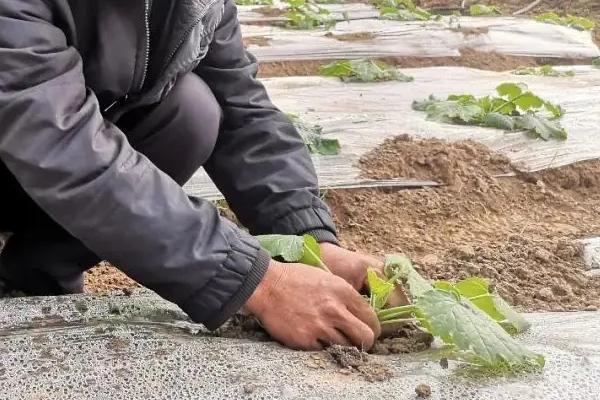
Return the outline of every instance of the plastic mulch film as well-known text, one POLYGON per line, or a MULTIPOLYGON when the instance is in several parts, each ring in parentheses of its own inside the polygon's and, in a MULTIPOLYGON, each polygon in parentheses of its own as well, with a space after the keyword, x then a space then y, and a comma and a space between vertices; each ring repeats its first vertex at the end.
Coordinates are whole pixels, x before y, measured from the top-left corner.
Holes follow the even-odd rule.
POLYGON ((177 308, 153 295, 137 294, 131 297, 98 297, 75 296, 52 298, 21 298, 0 301, 0 398, 7 400, 48 398, 65 400, 78 399, 233 399, 244 398, 277 399, 414 399, 416 385, 427 384, 432 388, 431 399, 464 400, 501 400, 540 399, 547 400, 598 399, 598 379, 600 372, 600 312, 535 314, 525 315, 533 325, 531 331, 519 338, 524 345, 546 357, 546 367, 542 373, 499 378, 465 375, 452 360, 446 370, 439 364, 440 354, 435 350, 411 355, 371 356, 369 362, 387 369, 392 377, 380 382, 369 382, 359 373, 345 374, 322 353, 309 353, 287 350, 275 343, 223 338, 208 334, 201 326, 190 323, 177 308))
MULTIPOLYGON (((406 133, 417 138, 437 138, 449 140, 473 139, 483 143, 492 149, 505 154, 522 170, 536 171, 600 157, 600 101, 600 69, 581 67, 564 67, 576 71, 576 76, 562 78, 531 76, 523 76, 458 67, 440 67, 402 70, 413 77, 415 82, 343 83, 334 78, 306 77, 274 78, 263 80, 275 104, 286 112, 297 114, 304 122, 322 125, 325 137, 340 139, 342 149, 339 155, 314 157, 320 183, 327 187, 360 183, 362 179, 356 164, 361 155, 375 148, 386 138, 406 133), (424 113, 413 111, 411 107, 412 100, 420 100, 432 94, 442 98, 450 94, 470 93, 476 95, 493 94, 497 85, 506 81, 525 82, 536 94, 564 106, 566 113, 561 122, 570 135, 566 141, 548 141, 536 140, 520 132, 510 133, 495 129, 444 124, 426 120, 424 113)), ((187 186, 188 193, 210 198, 218 198, 218 192, 204 173, 200 171, 187 186)))
POLYGON ((460 17, 458 24, 445 17, 438 21, 419 22, 415 21, 408 22, 371 19, 359 19, 339 22, 331 29, 301 30, 294 30, 266 25, 243 25, 242 29, 244 38, 262 37, 260 45, 250 43, 247 48, 262 62, 340 59, 371 57, 418 57, 422 58, 459 56, 462 48, 485 52, 495 52, 507 55, 531 57, 566 58, 576 59, 596 57, 600 56, 600 51, 593 41, 590 33, 556 25, 547 24, 524 18, 502 17, 460 17), (351 39, 353 34, 361 34, 359 39, 351 39))

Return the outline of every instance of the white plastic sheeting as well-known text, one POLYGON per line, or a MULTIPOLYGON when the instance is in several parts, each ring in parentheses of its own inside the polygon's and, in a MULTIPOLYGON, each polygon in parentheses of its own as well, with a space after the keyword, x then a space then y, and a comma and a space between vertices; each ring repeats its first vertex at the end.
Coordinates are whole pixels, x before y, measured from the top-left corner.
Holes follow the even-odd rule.
POLYGON ((598 381, 600 373, 600 312, 526 315, 534 326, 520 340, 532 350, 546 355, 546 367, 541 374, 501 378, 466 377, 458 373, 455 363, 445 370, 438 363, 440 356, 435 350, 417 354, 372 357, 374 361, 387 365, 394 375, 388 381, 369 383, 358 374, 342 375, 337 366, 326 361, 315 369, 314 354, 287 350, 274 343, 220 338, 208 335, 202 326, 191 324, 177 308, 153 295, 144 294, 131 297, 94 298, 83 296, 0 300, 0 398, 4 400, 38 399, 85 400, 124 399, 132 400, 161 399, 367 399, 415 399, 415 386, 422 383, 432 386, 432 400, 524 400, 529 399, 552 400, 599 400, 598 381))
MULTIPOLYGON (((523 76, 458 67, 440 67, 402 70, 415 78, 414 82, 358 83, 343 83, 336 79, 317 77, 297 77, 265 79, 264 82, 275 104, 286 112, 298 114, 305 122, 322 125, 326 136, 340 139, 343 151, 337 156, 313 157, 321 184, 325 186, 345 185, 361 180, 356 164, 361 155, 375 148, 386 138, 405 133, 417 138, 438 138, 450 140, 471 139, 480 141, 494 150, 504 153, 523 170, 539 170, 600 157, 600 69, 581 66, 564 68, 577 70, 576 76, 563 78, 523 76), (449 94, 470 93, 477 95, 494 94, 496 85, 508 81, 526 82, 534 92, 547 99, 561 104, 568 112, 561 121, 569 133, 567 141, 545 141, 533 139, 522 133, 507 133, 494 129, 436 123, 425 120, 425 114, 411 110, 411 101, 423 99, 431 94, 442 97, 449 94)), ((203 173, 199 172, 186 187, 190 193, 210 198, 218 198, 218 192, 203 173)))
POLYGON ((371 57, 438 57, 459 56, 461 48, 519 56, 559 58, 588 58, 600 56, 600 51, 593 41, 590 33, 561 26, 542 23, 523 18, 501 17, 460 17, 459 23, 450 23, 447 16, 440 21, 419 22, 415 21, 408 22, 371 19, 363 19, 340 22, 330 29, 312 30, 293 30, 265 25, 243 25, 242 29, 244 38, 263 37, 268 40, 268 45, 257 45, 251 44, 247 47, 261 62, 280 61, 340 59, 371 57), (352 41, 341 41, 330 35, 359 33, 369 32, 374 36, 368 40, 352 41))

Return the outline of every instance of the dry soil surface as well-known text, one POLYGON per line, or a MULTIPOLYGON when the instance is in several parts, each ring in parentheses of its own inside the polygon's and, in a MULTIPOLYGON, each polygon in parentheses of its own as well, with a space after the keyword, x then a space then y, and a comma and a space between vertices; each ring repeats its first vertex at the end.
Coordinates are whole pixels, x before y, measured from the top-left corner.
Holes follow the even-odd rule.
POLYGON ((450 144, 439 140, 414 141, 403 135, 386 143, 362 159, 361 164, 365 177, 386 179, 400 177, 438 180, 446 185, 436 189, 409 190, 384 190, 368 189, 329 192, 328 199, 338 223, 343 243, 353 249, 359 249, 380 255, 396 252, 408 254, 426 276, 433 279, 458 279, 473 275, 489 278, 509 301, 525 311, 591 310, 600 307, 600 280, 585 276, 580 247, 573 240, 600 233, 600 161, 585 162, 541 173, 524 175, 516 172, 505 157, 490 152, 483 145, 469 141, 450 144))

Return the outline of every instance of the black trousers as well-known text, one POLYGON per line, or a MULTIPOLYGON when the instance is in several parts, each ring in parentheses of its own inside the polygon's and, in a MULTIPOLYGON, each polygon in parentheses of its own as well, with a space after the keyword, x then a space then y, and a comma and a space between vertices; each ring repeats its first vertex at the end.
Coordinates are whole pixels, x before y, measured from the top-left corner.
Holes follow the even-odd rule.
MULTIPOLYGON (((83 292, 83 272, 102 260, 55 222, 42 210, 29 197, 3 163, 0 160, 0 231, 12 233, 0 257, 0 279, 12 289, 20 290, 30 295, 56 295, 83 292)), ((166 98, 159 104, 128 112, 116 124, 124 132, 133 148, 144 155, 180 185, 184 185, 191 177, 209 158, 216 143, 222 118, 221 108, 207 84, 194 74, 188 74, 180 79, 166 98)))

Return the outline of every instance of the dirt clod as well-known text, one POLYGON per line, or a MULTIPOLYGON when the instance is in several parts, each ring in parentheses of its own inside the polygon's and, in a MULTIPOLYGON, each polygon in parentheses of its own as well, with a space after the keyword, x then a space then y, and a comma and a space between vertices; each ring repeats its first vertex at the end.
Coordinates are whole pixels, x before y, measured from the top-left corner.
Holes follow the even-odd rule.
POLYGON ((334 345, 329 347, 325 350, 331 357, 334 362, 341 368, 340 372, 344 374, 355 372, 359 373, 363 378, 369 382, 384 381, 390 379, 392 375, 391 369, 386 365, 372 361, 367 353, 361 351, 355 347, 350 347, 334 345))
POLYGON ((426 384, 420 384, 415 388, 415 392, 418 398, 427 398, 431 396, 432 391, 430 386, 426 384))
POLYGON ((424 351, 430 348, 434 338, 429 334, 414 326, 404 326, 391 333, 390 337, 386 337, 378 341, 372 350, 373 354, 381 355, 398 354, 406 354, 424 351))

